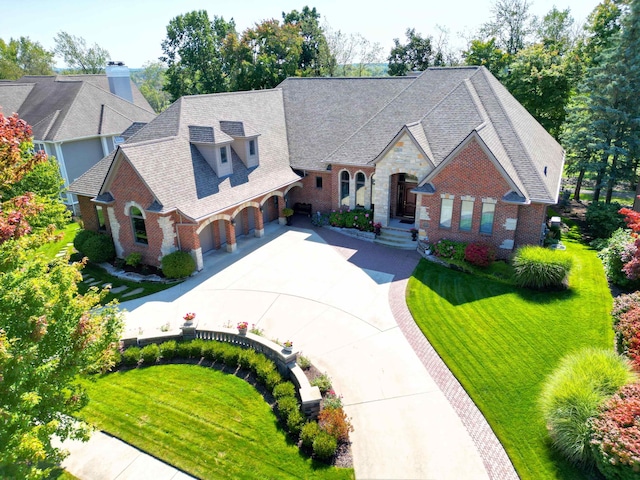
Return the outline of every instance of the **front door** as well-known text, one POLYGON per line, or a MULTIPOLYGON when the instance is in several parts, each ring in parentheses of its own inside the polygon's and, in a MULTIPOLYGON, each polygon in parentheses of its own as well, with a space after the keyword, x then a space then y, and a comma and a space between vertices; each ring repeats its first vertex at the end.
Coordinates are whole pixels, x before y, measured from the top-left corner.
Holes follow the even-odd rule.
POLYGON ((400 174, 398 179, 397 190, 397 195, 396 216, 413 219, 415 218, 416 206, 416 194, 411 191, 417 187, 417 183, 413 182, 407 181, 404 174, 400 174))

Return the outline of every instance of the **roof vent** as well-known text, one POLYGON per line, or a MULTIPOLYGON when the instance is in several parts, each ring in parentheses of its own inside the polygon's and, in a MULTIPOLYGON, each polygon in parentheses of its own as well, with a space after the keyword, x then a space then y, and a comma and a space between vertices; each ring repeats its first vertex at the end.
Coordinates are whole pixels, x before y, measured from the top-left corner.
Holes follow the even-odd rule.
POLYGON ((129 68, 121 61, 109 61, 106 68, 106 73, 108 80, 110 92, 129 102, 133 103, 130 75, 129 68))

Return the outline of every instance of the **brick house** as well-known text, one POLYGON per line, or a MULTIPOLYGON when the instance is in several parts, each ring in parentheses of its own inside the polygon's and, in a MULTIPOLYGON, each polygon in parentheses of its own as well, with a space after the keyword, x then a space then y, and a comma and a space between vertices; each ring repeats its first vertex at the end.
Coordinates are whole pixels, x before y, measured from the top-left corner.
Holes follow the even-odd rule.
POLYGON ((340 208, 374 208, 374 220, 389 228, 418 228, 421 236, 433 242, 442 238, 493 243, 504 258, 521 244, 539 244, 546 219, 546 207, 557 201, 564 159, 563 149, 483 66, 452 68, 430 68, 418 76, 387 78, 290 78, 273 90, 183 97, 70 186, 71 191, 77 194, 86 228, 111 232, 119 256, 140 251, 147 263, 157 265, 163 255, 177 249, 190 250, 202 269, 202 253, 225 246, 228 251, 235 251, 237 235, 262 235, 264 223, 278 219, 283 224, 282 208, 300 203, 311 204, 314 213, 340 208))

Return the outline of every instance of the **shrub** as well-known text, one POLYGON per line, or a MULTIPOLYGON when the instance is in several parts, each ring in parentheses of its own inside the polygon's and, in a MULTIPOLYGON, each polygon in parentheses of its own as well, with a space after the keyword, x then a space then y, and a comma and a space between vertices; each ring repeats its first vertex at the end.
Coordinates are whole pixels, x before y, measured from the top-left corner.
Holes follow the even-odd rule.
POLYGON ((630 230, 619 229, 614 232, 606 243, 605 246, 598 254, 603 263, 606 275, 610 282, 623 287, 629 287, 633 285, 638 285, 639 282, 634 282, 628 278, 623 269, 624 265, 631 260, 634 255, 636 248, 634 244, 635 240, 632 235, 630 230))
POLYGON ((275 386, 272 393, 275 398, 278 399, 286 396, 295 397, 296 392, 294 384, 290 381, 286 381, 279 384, 275 386))
POLYGON ((190 276, 195 271, 196 265, 194 260, 190 253, 182 251, 177 251, 162 257, 161 264, 161 269, 166 278, 184 278, 190 276))
POLYGON ((311 365, 311 361, 306 357, 302 355, 298 355, 296 362, 300 368, 304 370, 309 369, 311 365))
POLYGON ((465 255, 464 260, 471 264, 480 267, 488 267, 496 259, 496 251, 493 246, 485 243, 474 242, 467 245, 464 254, 465 255))
POLYGON ((129 366, 135 366, 139 364, 141 351, 139 347, 132 346, 126 349, 122 354, 122 364, 129 366))
POLYGON ((320 429, 317 422, 312 421, 303 425, 301 429, 300 439, 302 444, 304 448, 312 448, 314 440, 320 431, 320 429))
POLYGON ((331 389, 331 380, 329 376, 325 373, 316 377, 309 382, 313 386, 317 386, 323 394, 331 389))
POLYGON ((140 356, 143 363, 151 365, 157 363, 160 356, 160 350, 157 344, 150 344, 145 346, 141 349, 140 356))
POLYGON ((279 372, 276 370, 273 371, 268 373, 264 382, 265 387, 270 391, 271 391, 279 384, 283 381, 283 379, 279 372))
POLYGON ((88 230, 80 230, 74 238, 73 243, 75 249, 80 252, 84 253, 84 244, 88 239, 99 235, 97 234, 99 233, 88 230))
POLYGON ((627 361, 612 351, 588 348, 564 357, 557 368, 544 382, 539 402, 542 413, 554 445, 570 462, 580 465, 593 464, 593 456, 589 444, 591 435, 590 420, 598 414, 598 409, 617 389, 633 380, 633 375, 627 361))
POLYGON ((221 359, 225 365, 230 367, 234 367, 238 366, 238 361, 240 354, 240 349, 232 345, 226 344, 222 344, 221 355, 221 359))
POLYGON ((177 343, 176 351, 176 355, 177 357, 186 359, 191 358, 191 342, 189 341, 183 341, 177 343))
POLYGON ((329 390, 323 402, 323 407, 326 409, 333 409, 342 408, 342 400, 341 396, 336 395, 336 394, 333 390, 329 390))
POLYGON ((161 343, 159 347, 160 351, 161 358, 165 360, 169 360, 173 359, 176 355, 177 343, 175 340, 172 340, 161 343))
POLYGON ((640 305, 636 305, 618 316, 614 328, 616 332, 616 336, 618 351, 628 357, 636 370, 640 371, 640 305))
POLYGON ((201 350, 201 354, 205 359, 210 361, 214 361, 220 358, 220 343, 216 341, 207 341, 203 346, 201 350))
POLYGON ((259 354, 252 349, 246 349, 239 352, 238 363, 242 368, 254 370, 258 363, 259 354))
POLYGON ((286 420, 286 425, 289 432, 293 437, 298 438, 300 434, 302 427, 304 424, 305 420, 302 414, 299 409, 288 412, 286 420))
POLYGON ((189 342, 190 353, 189 354, 191 358, 200 359, 202 358, 202 351, 205 345, 210 342, 202 339, 194 339, 189 342))
POLYGON ((343 209, 342 208, 329 214, 329 224, 336 227, 350 228, 354 228, 361 231, 372 232, 374 231, 373 217, 373 211, 366 209, 357 209, 351 210, 347 208, 343 209))
POLYGON ((555 251, 535 246, 525 246, 518 249, 513 260, 514 272, 514 281, 519 286, 539 289, 556 288, 562 287, 570 272, 573 262, 571 257, 567 252, 561 251, 555 251))
POLYGON ((632 293, 626 294, 622 294, 614 298, 614 303, 612 313, 613 318, 614 316, 614 325, 620 320, 620 316, 633 308, 640 307, 640 290, 632 293))
POLYGON ((275 364, 270 360, 263 356, 262 355, 256 364, 255 369, 255 373, 258 379, 261 383, 266 384, 267 379, 270 373, 276 371, 275 364))
POLYGON ((122 357, 122 353, 118 350, 113 351, 113 368, 116 368, 122 365, 123 361, 122 357))
POLYGON ((333 409, 323 409, 318 416, 318 423, 320 428, 341 442, 347 442, 349 438, 349 432, 353 431, 353 428, 346 414, 342 408, 335 408, 333 409))
POLYGON ((299 405, 297 399, 293 396, 285 396, 278 398, 276 402, 279 411, 284 418, 287 418, 290 412, 299 410, 299 405))
POLYGON ((337 443, 336 439, 324 431, 319 431, 315 437, 312 444, 313 450, 314 455, 319 459, 326 460, 331 458, 334 456, 337 449, 337 443))
POLYGON ((602 202, 592 202, 587 208, 586 214, 585 218, 589 232, 594 238, 608 238, 618 229, 625 228, 624 216, 618 212, 621 208, 620 203, 613 202, 609 204, 602 202))
POLYGON ((463 261, 465 257, 465 252, 467 245, 465 242, 459 242, 451 240, 442 239, 433 245, 433 252, 437 257, 456 260, 463 261))
POLYGON ((640 385, 635 384, 625 386, 605 403, 600 413, 593 423, 592 449, 598 469, 608 479, 627 480, 638 479, 640 475, 640 421, 640 385))
POLYGON ((89 259, 92 263, 100 263, 108 261, 115 257, 115 249, 112 238, 109 236, 100 234, 92 236, 85 241, 82 246, 84 250, 82 251, 89 259))
POLYGON ((125 259, 125 264, 129 266, 134 267, 138 266, 141 262, 142 260, 142 256, 141 254, 137 252, 133 252, 128 255, 125 259))

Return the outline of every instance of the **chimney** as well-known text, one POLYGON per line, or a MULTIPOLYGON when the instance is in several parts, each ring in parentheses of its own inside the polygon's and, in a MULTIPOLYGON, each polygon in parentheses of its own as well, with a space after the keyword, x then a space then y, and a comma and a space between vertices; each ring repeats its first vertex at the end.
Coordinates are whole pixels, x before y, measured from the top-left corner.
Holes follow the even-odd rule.
POLYGON ((130 74, 129 69, 122 61, 109 61, 106 68, 106 74, 108 79, 109 87, 111 93, 118 96, 123 99, 133 103, 132 92, 130 82, 130 74))

